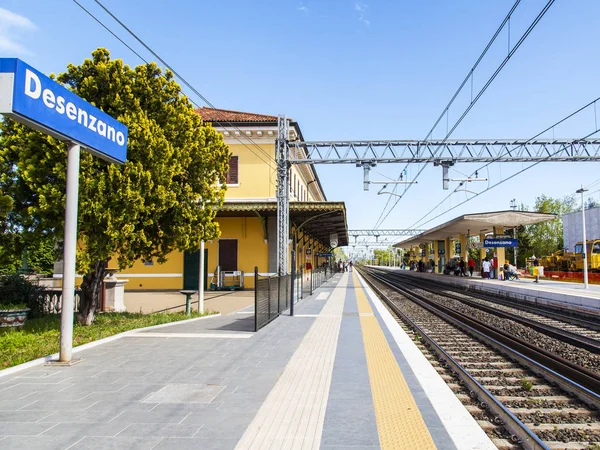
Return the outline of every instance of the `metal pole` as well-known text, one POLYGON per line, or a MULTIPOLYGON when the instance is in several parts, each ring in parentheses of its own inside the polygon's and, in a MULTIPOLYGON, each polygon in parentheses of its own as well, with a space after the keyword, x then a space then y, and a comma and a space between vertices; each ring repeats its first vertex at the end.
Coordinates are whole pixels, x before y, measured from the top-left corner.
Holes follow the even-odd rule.
MULTIPOLYGON (((516 269, 517 266, 517 247, 513 247, 514 263, 516 269)), ((513 228, 513 239, 516 239, 516 228, 513 228)))
POLYGON ((258 306, 258 287, 259 289, 258 282, 258 268, 259 267, 255 266, 254 271, 254 284, 255 288, 254 293, 254 331, 258 331, 258 313, 259 315, 258 306))
POLYGON ((63 269, 61 319, 60 350, 59 362, 66 363, 70 362, 72 358, 73 325, 74 305, 76 258, 77 230, 78 199, 80 152, 80 144, 69 143, 68 154, 66 188, 66 203, 64 237, 63 269))
POLYGON ((293 316, 294 314, 294 305, 295 301, 294 301, 295 279, 296 274, 295 263, 295 252, 293 249, 291 252, 291 283, 290 305, 290 315, 293 316))
MULTIPOLYGON (((202 315, 204 312, 204 286, 205 282, 204 275, 205 270, 204 265, 204 252, 205 252, 203 239, 200 243, 200 248, 199 279, 199 289, 198 293, 199 297, 198 312, 202 315)), ((256 290, 256 285, 255 288, 256 290)))
POLYGON ((588 289, 588 274, 587 251, 586 227, 585 218, 585 214, 584 193, 586 191, 583 187, 575 192, 581 193, 582 201, 582 214, 583 236, 583 267, 584 285, 584 289, 588 289))

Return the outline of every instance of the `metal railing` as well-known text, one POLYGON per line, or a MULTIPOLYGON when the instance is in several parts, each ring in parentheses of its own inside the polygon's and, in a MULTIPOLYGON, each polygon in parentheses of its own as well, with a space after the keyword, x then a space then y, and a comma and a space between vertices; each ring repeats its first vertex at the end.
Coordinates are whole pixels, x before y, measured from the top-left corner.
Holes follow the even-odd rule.
POLYGON ((302 268, 288 275, 283 276, 268 274, 261 275, 255 266, 255 332, 268 324, 286 310, 290 309, 290 315, 293 315, 293 305, 314 292, 317 288, 327 281, 335 273, 330 267, 320 267, 310 271, 306 271, 302 268))
POLYGON ((289 305, 291 276, 287 275, 280 276, 276 275, 262 275, 258 273, 258 268, 255 266, 255 332, 268 324, 277 317, 284 311, 288 309, 289 305))

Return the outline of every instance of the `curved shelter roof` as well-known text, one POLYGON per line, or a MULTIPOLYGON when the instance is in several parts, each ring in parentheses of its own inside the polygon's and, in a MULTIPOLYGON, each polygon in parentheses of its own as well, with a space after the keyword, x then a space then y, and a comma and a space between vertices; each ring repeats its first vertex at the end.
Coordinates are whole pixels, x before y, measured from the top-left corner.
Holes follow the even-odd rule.
POLYGON ((555 219, 557 215, 553 214, 524 211, 517 211, 510 210, 506 211, 488 212, 482 213, 468 214, 460 216, 447 222, 401 242, 394 244, 394 247, 403 248, 417 245, 421 243, 442 240, 446 238, 457 238, 461 234, 465 234, 473 236, 493 232, 494 227, 512 228, 524 225, 530 225, 555 219))
MULTIPOLYGON (((345 203, 341 202, 290 202, 289 212, 291 221, 297 226, 302 225, 302 229, 328 246, 330 233, 338 233, 338 246, 347 246, 349 242, 345 203)), ((266 200, 253 200, 251 201, 239 199, 235 200, 226 200, 222 206, 217 209, 217 217, 266 217, 277 218, 277 202, 266 200)))

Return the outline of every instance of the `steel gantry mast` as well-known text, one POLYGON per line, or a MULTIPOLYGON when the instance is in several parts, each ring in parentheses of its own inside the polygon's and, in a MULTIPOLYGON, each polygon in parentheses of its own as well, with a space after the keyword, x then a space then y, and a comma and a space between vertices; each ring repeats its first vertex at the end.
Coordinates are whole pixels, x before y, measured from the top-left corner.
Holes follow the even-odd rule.
MULTIPOLYGON (((511 139, 476 140, 460 139, 449 140, 341 141, 299 141, 289 142, 289 124, 285 116, 278 116, 278 135, 276 143, 277 170, 278 236, 278 273, 288 274, 289 230, 289 171, 292 164, 355 164, 367 171, 373 166, 379 163, 431 163, 446 169, 457 163, 530 162, 600 162, 600 139, 531 139, 527 140, 511 139)), ((357 235, 357 231, 364 232, 369 236, 410 236, 418 234, 424 230, 354 230, 349 235, 357 235)))
POLYGON ((567 162, 600 161, 600 138, 595 139, 499 140, 427 140, 423 141, 413 140, 377 141, 324 141, 304 142, 298 141, 289 143, 292 148, 305 150, 292 152, 291 164, 345 164, 410 163, 436 163, 440 165, 448 161, 456 163, 519 162, 567 162))
POLYGON ((279 275, 286 275, 288 271, 289 233, 289 182, 290 160, 288 141, 289 141, 289 123, 285 116, 278 116, 278 134, 276 142, 277 184, 277 269, 279 275))
POLYGON ((348 235, 353 237, 364 236, 372 236, 376 237, 385 236, 415 236, 427 230, 424 229, 357 229, 355 230, 348 230, 348 235))

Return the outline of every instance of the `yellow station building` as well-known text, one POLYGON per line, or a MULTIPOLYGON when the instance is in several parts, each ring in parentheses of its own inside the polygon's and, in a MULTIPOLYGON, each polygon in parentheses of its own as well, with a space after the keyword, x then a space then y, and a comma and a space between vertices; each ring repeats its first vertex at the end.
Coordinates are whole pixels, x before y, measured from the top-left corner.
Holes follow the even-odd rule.
MULTIPOLYGON (((245 288, 254 288, 254 267, 258 267, 259 273, 276 273, 277 251, 277 220, 275 142, 277 135, 277 117, 273 116, 208 108, 200 108, 195 111, 207 122, 211 123, 222 134, 232 153, 227 179, 227 190, 224 204, 218 211, 216 219, 222 233, 219 239, 205 243, 205 286, 209 288, 217 268, 221 271, 243 273, 243 284, 245 288)), ((338 246, 348 245, 346 214, 344 202, 328 202, 313 165, 292 165, 290 172, 290 251, 295 248, 297 256, 296 268, 321 265, 326 260, 315 253, 330 251, 330 237, 337 234, 338 246)), ((137 261, 133 267, 116 274, 117 278, 128 279, 125 290, 164 290, 197 289, 199 280, 199 250, 194 252, 173 252, 166 263, 160 265, 153 261, 137 261)), ((299 125, 290 120, 290 140, 303 139, 299 125)))

